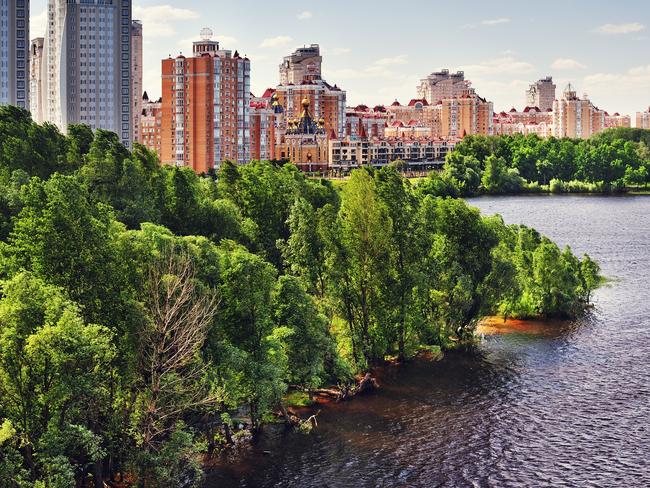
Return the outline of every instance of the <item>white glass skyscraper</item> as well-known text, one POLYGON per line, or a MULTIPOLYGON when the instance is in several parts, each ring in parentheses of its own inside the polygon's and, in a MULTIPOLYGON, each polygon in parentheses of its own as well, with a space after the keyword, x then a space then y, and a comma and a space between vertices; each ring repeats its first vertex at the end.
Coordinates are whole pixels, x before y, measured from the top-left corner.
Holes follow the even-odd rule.
POLYGON ((48 30, 45 43, 46 75, 44 82, 46 86, 47 105, 44 116, 47 120, 56 124, 64 131, 70 123, 80 123, 88 125, 93 129, 106 129, 117 133, 124 144, 130 146, 132 137, 131 96, 131 0, 48 0, 48 30))
POLYGON ((29 0, 0 0, 0 104, 10 104, 28 108, 29 94, 28 65, 29 53, 29 0))

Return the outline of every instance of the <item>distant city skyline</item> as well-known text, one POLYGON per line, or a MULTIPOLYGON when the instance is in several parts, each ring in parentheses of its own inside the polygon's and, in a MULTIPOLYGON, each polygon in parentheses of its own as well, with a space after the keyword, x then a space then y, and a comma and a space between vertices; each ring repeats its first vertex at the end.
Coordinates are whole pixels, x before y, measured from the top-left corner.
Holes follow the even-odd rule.
MULTIPOLYGON (((134 2, 133 18, 143 21, 144 55, 144 88, 153 99, 161 95, 161 59, 191 52, 192 41, 198 39, 201 28, 210 27, 223 48, 237 50, 251 59, 251 86, 255 96, 278 84, 278 67, 283 57, 299 46, 320 43, 323 57, 323 77, 346 90, 348 104, 388 104, 397 98, 402 104, 417 96, 417 87, 422 78, 439 69, 462 70, 480 94, 493 102, 496 110, 524 107, 528 85, 550 74, 560 90, 570 81, 580 95, 587 93, 594 104, 605 110, 630 114, 647 109, 650 104, 650 60, 647 55, 650 42, 650 5, 645 2, 626 0, 613 3, 605 0, 564 2, 549 0, 534 7, 525 1, 505 0, 486 4, 477 0, 467 0, 453 3, 413 0, 398 10, 393 2, 363 0, 354 2, 331 1, 326 4, 291 0, 274 3, 249 0, 211 3, 209 8, 195 0, 145 0, 134 2)), ((32 0, 30 38, 44 36, 46 0, 32 0)))

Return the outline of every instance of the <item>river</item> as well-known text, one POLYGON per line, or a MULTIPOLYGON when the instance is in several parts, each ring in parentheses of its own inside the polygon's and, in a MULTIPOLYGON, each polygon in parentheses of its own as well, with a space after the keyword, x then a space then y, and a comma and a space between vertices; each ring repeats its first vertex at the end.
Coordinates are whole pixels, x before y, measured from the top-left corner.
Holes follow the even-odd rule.
POLYGON ((309 436, 271 428, 237 461, 228 462, 208 473, 205 488, 256 487, 650 487, 650 197, 545 196, 473 198, 469 201, 485 214, 500 213, 507 223, 520 223, 534 227, 563 246, 570 245, 577 254, 588 253, 600 262, 604 274, 613 281, 595 294, 596 309, 586 317, 561 327, 550 325, 543 334, 516 333, 484 337, 476 353, 452 353, 437 363, 416 362, 391 370, 378 393, 341 404, 328 406, 318 415, 319 427, 309 436))

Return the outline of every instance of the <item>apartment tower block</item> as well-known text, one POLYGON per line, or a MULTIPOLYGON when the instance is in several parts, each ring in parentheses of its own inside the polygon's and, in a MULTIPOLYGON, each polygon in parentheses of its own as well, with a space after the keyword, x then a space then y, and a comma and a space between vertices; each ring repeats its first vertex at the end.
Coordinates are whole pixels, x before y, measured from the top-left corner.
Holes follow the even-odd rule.
POLYGON ((47 30, 44 47, 46 62, 44 87, 47 104, 43 111, 45 120, 54 123, 65 131, 69 124, 78 123, 86 124, 93 129, 105 129, 117 133, 122 143, 129 147, 132 139, 131 36, 131 19, 132 5, 131 0, 49 0, 47 30))
POLYGON ((29 0, 0 0, 0 104, 7 104, 16 105, 23 108, 29 108, 29 0))
POLYGON ((162 61, 162 122, 161 161, 165 163, 191 167, 198 173, 205 173, 212 169, 218 169, 223 160, 231 160, 243 164, 250 161, 250 61, 238 53, 220 49, 218 42, 210 39, 212 33, 205 29, 202 33, 203 39, 193 43, 193 57, 187 58, 182 55, 162 61))
POLYGON ((552 110, 556 94, 556 86, 553 82, 552 77, 548 76, 548 77, 541 79, 530 85, 526 93, 526 105, 529 107, 538 107, 542 112, 546 112, 552 110))

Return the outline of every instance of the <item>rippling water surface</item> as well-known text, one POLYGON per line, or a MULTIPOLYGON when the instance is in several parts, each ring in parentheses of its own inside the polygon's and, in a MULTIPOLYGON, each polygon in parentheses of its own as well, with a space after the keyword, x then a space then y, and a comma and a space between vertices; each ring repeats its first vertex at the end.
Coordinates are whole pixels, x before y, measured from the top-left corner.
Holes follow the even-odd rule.
POLYGON ((569 487, 650 487, 650 197, 525 196, 473 199, 469 202, 487 214, 500 213, 506 222, 528 224, 579 254, 586 252, 598 260, 612 283, 595 294, 596 309, 590 316, 541 335, 511 334, 486 337, 476 354, 449 354, 439 363, 417 362, 391 371, 377 394, 325 408, 319 416, 319 427, 309 436, 271 429, 237 462, 226 463, 209 474, 205 487, 472 487, 564 486, 569 487))

